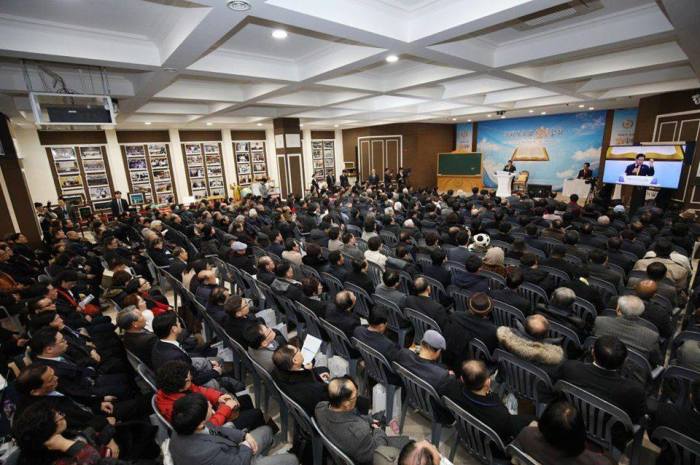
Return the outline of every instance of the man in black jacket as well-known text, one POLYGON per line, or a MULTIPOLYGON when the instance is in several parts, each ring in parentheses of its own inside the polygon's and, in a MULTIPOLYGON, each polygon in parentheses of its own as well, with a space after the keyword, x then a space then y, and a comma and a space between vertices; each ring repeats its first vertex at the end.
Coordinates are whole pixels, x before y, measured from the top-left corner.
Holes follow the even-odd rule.
POLYGON ((542 261, 541 264, 564 271, 572 278, 579 276, 578 267, 564 260, 564 256, 566 253, 566 247, 563 245, 555 245, 552 249, 550 257, 542 261))
POLYGON ((291 345, 284 345, 276 349, 272 357, 275 368, 271 374, 281 391, 287 395, 304 409, 306 413, 312 416, 317 402, 328 401, 328 392, 326 382, 331 379, 327 369, 319 368, 313 368, 309 365, 303 365, 304 358, 299 348, 291 345))
POLYGON ((329 263, 329 267, 327 272, 335 277, 342 282, 344 281, 347 273, 347 270, 345 266, 345 258, 340 250, 336 250, 329 253, 328 258, 329 263))
POLYGON ((452 277, 450 271, 443 267, 443 265, 446 259, 446 254, 444 250, 440 248, 437 248, 432 250, 430 254, 431 260, 431 265, 422 265, 424 275, 432 278, 438 281, 446 288, 451 284, 452 277))
POLYGON ((343 331, 349 339, 351 338, 356 327, 360 326, 361 322, 359 316, 352 311, 356 303, 357 298, 353 292, 344 290, 335 295, 335 307, 328 308, 326 315, 326 320, 334 326, 343 331))
POLYGON ((522 429, 535 420, 534 416, 526 414, 516 415, 511 415, 497 394, 491 391, 491 379, 489 371, 482 361, 473 360, 464 362, 461 366, 460 383, 453 383, 445 395, 495 431, 504 443, 509 443, 517 436, 522 429))
POLYGON ((270 286, 275 279, 275 274, 276 266, 274 261, 268 256, 263 256, 258 259, 257 264, 257 270, 256 279, 260 281, 269 286, 270 286))
POLYGON ((122 340, 125 348, 132 353, 148 366, 152 366, 151 357, 153 348, 158 340, 157 336, 151 332, 145 330, 146 321, 140 310, 135 307, 131 306, 123 309, 118 313, 116 321, 118 327, 123 330, 122 340))
POLYGON ((492 289, 489 293, 492 299, 508 304, 520 310, 526 315, 531 314, 533 310, 528 299, 518 294, 517 289, 524 281, 524 275, 521 269, 517 268, 510 268, 507 270, 506 281, 506 287, 499 289, 492 289))
POLYGON ((632 258, 626 255, 621 252, 622 240, 618 237, 610 237, 607 244, 608 250, 608 261, 622 267, 626 274, 629 275, 636 261, 632 258))
POLYGON ((188 258, 189 260, 187 249, 183 247, 175 247, 172 253, 173 259, 169 266, 167 271, 177 280, 182 281, 182 273, 186 270, 188 263, 188 258))
POLYGON ((440 328, 444 328, 447 320, 448 314, 446 309, 438 302, 431 298, 431 289, 426 279, 419 277, 414 280, 414 288, 417 295, 408 296, 406 300, 406 307, 421 312, 436 321, 440 328))
POLYGON ((121 217, 123 214, 128 213, 129 205, 126 200, 121 198, 122 193, 119 191, 115 191, 114 196, 110 204, 112 215, 114 219, 121 217))
POLYGON ((444 334, 446 341, 446 350, 444 356, 445 363, 458 370, 461 363, 467 356, 468 352, 468 346, 472 339, 480 339, 486 346, 491 354, 498 346, 498 340, 496 335, 497 327, 490 318, 493 307, 493 303, 487 294, 479 292, 470 295, 467 312, 458 311, 451 314, 444 330, 444 334))
POLYGON ((591 277, 597 278, 610 283, 616 286, 618 290, 622 290, 623 286, 623 277, 619 272, 612 270, 608 267, 608 260, 607 253, 600 249, 593 249, 589 255, 590 262, 589 266, 589 272, 591 277))
POLYGON ((527 252, 520 257, 520 268, 523 273, 524 282, 529 282, 537 285, 543 288, 548 295, 554 290, 555 286, 553 280, 547 272, 539 268, 539 258, 534 254, 527 252))

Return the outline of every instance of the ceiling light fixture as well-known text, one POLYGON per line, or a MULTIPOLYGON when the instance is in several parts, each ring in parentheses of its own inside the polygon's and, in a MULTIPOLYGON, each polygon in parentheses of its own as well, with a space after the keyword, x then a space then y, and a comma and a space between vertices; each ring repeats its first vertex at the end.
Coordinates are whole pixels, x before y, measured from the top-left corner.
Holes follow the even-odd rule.
POLYGON ((211 122, 206 122, 206 126, 212 126, 213 123, 211 122))
POLYGON ((285 39, 289 36, 288 35, 287 31, 283 29, 274 29, 272 33, 272 37, 279 40, 285 39))
POLYGON ((247 11, 251 9, 251 5, 248 1, 242 0, 228 0, 227 3, 227 7, 232 10, 235 11, 240 12, 247 11))
POLYGON ((400 58, 396 55, 392 54, 386 57, 386 61, 389 63, 394 63, 398 61, 399 59, 400 58))
POLYGON ((490 118, 493 116, 491 114, 487 114, 487 117, 490 118))
POLYGON ((472 120, 470 119, 468 119, 467 122, 472 122, 472 120))
POLYGON ((145 125, 151 125, 151 122, 149 121, 144 122, 145 125))
POLYGON ((585 105, 584 104, 580 104, 579 103, 578 108, 584 108, 585 105))
POLYGON ((535 111, 531 109, 527 111, 530 113, 533 113, 535 111))
POLYGON ((457 118, 453 118, 450 120, 454 121, 457 121, 457 118))
POLYGON ((340 126, 336 124, 335 123, 334 128, 338 128, 340 126))
POLYGON ((501 119, 505 119, 506 117, 507 116, 503 115, 499 118, 501 119))
POLYGON ((596 109, 592 106, 587 108, 589 109, 587 110, 592 110, 596 109))
POLYGON ((264 124, 260 123, 257 123, 257 126, 261 126, 264 124))
POLYGON ((544 115, 548 114, 547 113, 546 111, 543 111, 539 114, 544 115))

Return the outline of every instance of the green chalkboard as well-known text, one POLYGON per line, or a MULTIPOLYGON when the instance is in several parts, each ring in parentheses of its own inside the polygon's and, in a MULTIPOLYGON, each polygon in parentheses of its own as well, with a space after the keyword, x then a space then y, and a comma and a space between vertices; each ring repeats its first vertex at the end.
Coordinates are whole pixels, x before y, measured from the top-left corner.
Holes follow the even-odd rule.
POLYGON ((438 153, 438 167, 437 171, 438 175, 453 175, 472 176, 481 175, 481 153, 470 153, 466 154, 454 153, 438 153))

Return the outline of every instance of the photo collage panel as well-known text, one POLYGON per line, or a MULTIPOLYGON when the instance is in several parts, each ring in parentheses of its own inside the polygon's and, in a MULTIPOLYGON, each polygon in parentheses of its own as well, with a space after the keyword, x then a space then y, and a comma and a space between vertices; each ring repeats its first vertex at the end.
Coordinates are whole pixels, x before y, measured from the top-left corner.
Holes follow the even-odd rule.
POLYGON ((219 142, 204 142, 202 143, 188 143, 184 144, 184 151, 188 177, 192 194, 195 198, 210 197, 224 197, 226 193, 222 159, 219 142))
POLYGON ((328 175, 335 175, 335 159, 334 140, 312 140, 311 146, 312 148, 312 162, 314 178, 318 180, 323 180, 328 175))
POLYGON ((239 141, 233 142, 238 180, 238 184, 242 186, 248 185, 255 181, 261 180, 267 177, 267 167, 265 155, 265 141, 239 141))
POLYGON ((107 165, 102 146, 84 146, 64 147, 51 147, 50 151, 59 191, 62 196, 70 198, 74 201, 79 200, 80 205, 92 205, 95 210, 100 210, 98 203, 110 200, 112 196, 107 165))
POLYGON ((136 202, 163 204, 173 202, 175 198, 167 144, 163 143, 124 145, 124 152, 126 156, 126 162, 129 173, 129 178, 131 189, 131 194, 138 194, 131 197, 136 202))

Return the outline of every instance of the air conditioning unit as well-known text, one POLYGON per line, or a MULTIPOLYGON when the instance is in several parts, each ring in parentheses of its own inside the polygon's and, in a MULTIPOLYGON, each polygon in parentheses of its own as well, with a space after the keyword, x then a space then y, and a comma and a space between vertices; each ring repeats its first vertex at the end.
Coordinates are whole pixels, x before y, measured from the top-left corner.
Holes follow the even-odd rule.
POLYGON ((29 96, 35 123, 39 126, 45 126, 49 127, 57 125, 85 126, 106 125, 116 125, 115 109, 111 97, 106 95, 93 95, 77 94, 30 92, 29 96))

